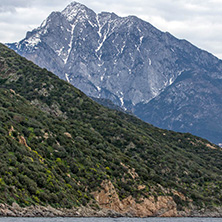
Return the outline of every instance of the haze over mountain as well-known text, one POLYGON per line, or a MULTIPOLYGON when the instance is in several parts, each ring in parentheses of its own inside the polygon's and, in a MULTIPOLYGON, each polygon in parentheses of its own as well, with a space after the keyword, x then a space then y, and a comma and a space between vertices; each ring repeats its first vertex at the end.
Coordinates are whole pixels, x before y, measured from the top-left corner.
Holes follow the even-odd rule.
POLYGON ((201 50, 184 40, 178 40, 170 34, 161 32, 150 24, 134 16, 120 17, 113 13, 104 12, 97 14, 82 4, 73 2, 61 12, 54 12, 36 29, 27 33, 26 38, 17 43, 7 44, 11 48, 40 66, 46 68, 72 84, 90 96, 109 99, 123 108, 131 110, 140 118, 158 126, 183 132, 187 131, 206 138, 216 143, 222 142, 222 117, 220 96, 222 91, 222 61, 205 51, 201 50))

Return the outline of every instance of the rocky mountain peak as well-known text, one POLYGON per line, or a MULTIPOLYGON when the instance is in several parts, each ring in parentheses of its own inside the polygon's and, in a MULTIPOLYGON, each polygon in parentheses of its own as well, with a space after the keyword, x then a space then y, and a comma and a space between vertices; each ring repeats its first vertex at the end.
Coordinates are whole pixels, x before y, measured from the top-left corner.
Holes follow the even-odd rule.
POLYGON ((89 18, 87 17, 91 14, 95 15, 95 11, 94 13, 91 9, 88 8, 84 5, 74 1, 75 2, 70 3, 61 13, 67 20, 71 22, 75 20, 77 16, 79 18, 83 17, 81 18, 85 19, 83 18, 89 18))

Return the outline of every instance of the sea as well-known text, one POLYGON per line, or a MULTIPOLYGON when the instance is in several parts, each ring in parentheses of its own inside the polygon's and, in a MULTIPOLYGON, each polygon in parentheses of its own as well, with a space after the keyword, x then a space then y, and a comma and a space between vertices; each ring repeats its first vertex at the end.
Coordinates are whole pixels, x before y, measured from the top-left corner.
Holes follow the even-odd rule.
POLYGON ((0 222, 222 222, 222 218, 123 218, 75 218, 67 218, 63 217, 53 218, 22 218, 4 217, 0 217, 0 222))

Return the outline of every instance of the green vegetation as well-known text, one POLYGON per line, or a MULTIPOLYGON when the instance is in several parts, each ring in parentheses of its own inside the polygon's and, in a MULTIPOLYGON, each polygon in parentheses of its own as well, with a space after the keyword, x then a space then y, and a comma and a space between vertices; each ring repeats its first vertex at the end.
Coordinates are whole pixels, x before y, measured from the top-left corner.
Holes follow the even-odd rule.
POLYGON ((202 206, 207 205, 222 205, 222 153, 220 148, 202 139, 189 134, 185 134, 159 129, 132 116, 116 111, 108 109, 96 103, 70 84, 60 79, 45 69, 40 68, 15 53, 4 46, 0 44, 0 154, 1 158, 0 165, 0 202, 10 204, 15 201, 22 206, 37 204, 45 205, 49 204, 55 207, 70 207, 88 203, 95 204, 93 199, 92 192, 98 190, 102 181, 108 179, 113 183, 121 199, 131 195, 137 199, 148 196, 171 195, 181 208, 187 205, 188 199, 192 199, 194 204, 202 206), (172 191, 178 191, 187 197, 186 202, 172 191), (143 189, 138 190, 138 185, 145 185, 143 189), (135 175, 131 174, 135 169, 135 175))

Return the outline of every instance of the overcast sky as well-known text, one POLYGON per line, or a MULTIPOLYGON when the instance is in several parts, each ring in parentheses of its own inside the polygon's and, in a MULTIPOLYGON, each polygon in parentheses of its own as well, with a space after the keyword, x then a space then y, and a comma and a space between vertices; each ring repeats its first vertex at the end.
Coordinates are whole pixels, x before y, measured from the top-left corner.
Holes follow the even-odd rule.
MULTIPOLYGON (((204 49, 212 53, 222 59, 222 0, 89 0, 79 0, 78 2, 84 4, 98 13, 102 11, 114 12, 120 16, 135 15, 150 23, 162 31, 167 31, 169 32, 178 38, 187 40, 202 49, 204 49)), ((61 11, 73 0, 0 0, 0 43, 13 42, 18 41, 24 38, 27 32, 39 26, 46 17, 53 11, 61 11)))

